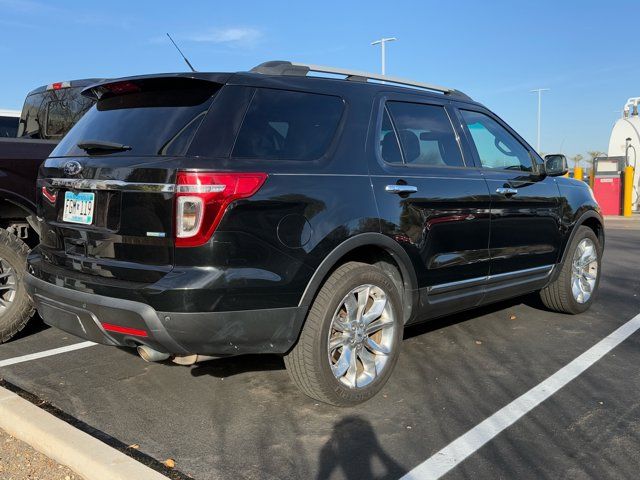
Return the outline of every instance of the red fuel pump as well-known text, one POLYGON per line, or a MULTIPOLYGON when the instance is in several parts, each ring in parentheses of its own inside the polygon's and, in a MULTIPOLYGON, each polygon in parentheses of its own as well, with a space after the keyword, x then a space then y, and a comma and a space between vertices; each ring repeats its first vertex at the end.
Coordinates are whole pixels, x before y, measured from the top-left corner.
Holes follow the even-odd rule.
POLYGON ((593 191, 596 199, 601 208, 604 215, 621 215, 622 211, 622 182, 621 177, 624 165, 624 157, 597 157, 594 162, 594 172, 593 191))

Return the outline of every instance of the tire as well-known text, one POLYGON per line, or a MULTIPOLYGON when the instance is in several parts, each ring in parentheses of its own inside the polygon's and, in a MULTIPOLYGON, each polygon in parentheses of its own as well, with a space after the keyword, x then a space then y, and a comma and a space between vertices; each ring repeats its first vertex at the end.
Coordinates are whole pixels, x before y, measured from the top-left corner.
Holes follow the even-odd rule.
POLYGON ((0 228, 0 344, 8 341, 18 332, 22 330, 34 312, 33 304, 27 293, 23 280, 26 269, 26 260, 29 249, 27 245, 14 235, 5 230, 0 228))
POLYGON ((290 377, 303 393, 319 401, 338 406, 350 406, 366 401, 375 395, 386 383, 398 359, 403 334, 402 305, 400 295, 392 279, 379 268, 365 263, 349 262, 337 268, 322 285, 310 309, 298 342, 285 357, 285 364, 290 377), (330 337, 331 343, 341 345, 329 352, 330 337), (338 372, 350 365, 343 375, 338 372))
POLYGON ((540 291, 541 299, 545 306, 551 310, 563 313, 578 314, 587 310, 592 304, 599 285, 601 270, 602 248, 598 239, 593 230, 585 226, 580 226, 570 244, 557 279, 540 291), (593 245, 597 258, 591 264, 590 274, 596 278, 588 298, 576 296, 573 289, 574 275, 574 260, 580 245, 589 245, 593 245), (593 265, 597 265, 597 269, 593 275, 593 265))

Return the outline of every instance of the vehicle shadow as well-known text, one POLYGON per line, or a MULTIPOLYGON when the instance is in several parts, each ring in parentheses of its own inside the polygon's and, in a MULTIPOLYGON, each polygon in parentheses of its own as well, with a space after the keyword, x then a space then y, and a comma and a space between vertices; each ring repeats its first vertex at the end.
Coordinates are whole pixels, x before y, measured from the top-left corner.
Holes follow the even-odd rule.
POLYGON ((316 480, 330 479, 336 470, 340 470, 346 479, 396 479, 402 477, 406 472, 380 445, 374 430, 369 422, 361 417, 353 415, 345 417, 334 425, 331 436, 322 448, 319 457, 319 469, 316 480))
POLYGON ((537 310, 549 311, 541 301, 538 292, 525 295, 475 308, 454 314, 429 320, 423 323, 419 323, 411 325, 405 328, 404 339, 415 337, 421 335, 486 315, 492 314, 522 304, 537 310))
MULTIPOLYGON (((279 355, 263 354, 252 354, 218 358, 195 364, 191 369, 191 374, 196 377, 210 375, 219 378, 225 378, 249 372, 283 370, 285 369, 283 358, 279 355)), ((404 334, 405 339, 421 335, 485 315, 497 312, 520 304, 524 304, 532 308, 546 310, 537 294, 530 294, 505 301, 469 310, 464 312, 443 317, 407 327, 404 334)), ((135 350, 130 352, 135 355, 135 350)))
POLYGON ((208 375, 218 378, 222 378, 229 377, 249 372, 262 371, 285 370, 283 358, 277 355, 263 354, 261 355, 245 355, 219 358, 196 364, 191 369, 191 374, 196 377, 208 375))
POLYGON ((46 330, 50 328, 41 318, 36 311, 33 316, 27 323, 25 327, 10 339, 8 343, 16 341, 30 336, 46 330))

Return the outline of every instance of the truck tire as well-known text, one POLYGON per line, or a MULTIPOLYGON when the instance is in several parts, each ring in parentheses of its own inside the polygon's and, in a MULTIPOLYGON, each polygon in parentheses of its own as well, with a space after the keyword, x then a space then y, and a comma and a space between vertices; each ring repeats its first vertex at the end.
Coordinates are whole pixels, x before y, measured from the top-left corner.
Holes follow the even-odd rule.
POLYGON ((324 283, 312 304, 298 342, 284 358, 287 370, 294 383, 307 395, 323 402, 338 406, 354 405, 365 401, 374 396, 386 383, 397 361, 403 336, 402 306, 400 295, 392 279, 377 266, 356 262, 348 262, 337 268, 324 283))
POLYGON ((548 309, 563 313, 576 314, 584 312, 591 306, 599 284, 601 269, 602 248, 598 239, 593 230, 585 226, 579 226, 577 231, 568 248, 560 273, 557 278, 540 292, 541 300, 548 309))
POLYGON ((0 228, 0 344, 9 340, 24 327, 33 314, 34 310, 31 300, 27 293, 23 280, 26 267, 26 259, 29 252, 28 246, 17 237, 4 229, 0 228))

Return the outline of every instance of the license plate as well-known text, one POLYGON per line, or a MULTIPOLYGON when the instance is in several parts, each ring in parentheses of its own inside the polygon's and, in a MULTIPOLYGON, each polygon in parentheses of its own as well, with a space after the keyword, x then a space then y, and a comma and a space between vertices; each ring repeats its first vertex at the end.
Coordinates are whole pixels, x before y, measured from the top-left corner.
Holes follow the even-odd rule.
POLYGON ((82 192, 76 193, 68 191, 65 194, 63 217, 62 216, 63 221, 68 222, 88 225, 92 223, 93 219, 94 202, 95 194, 92 192, 82 192))

